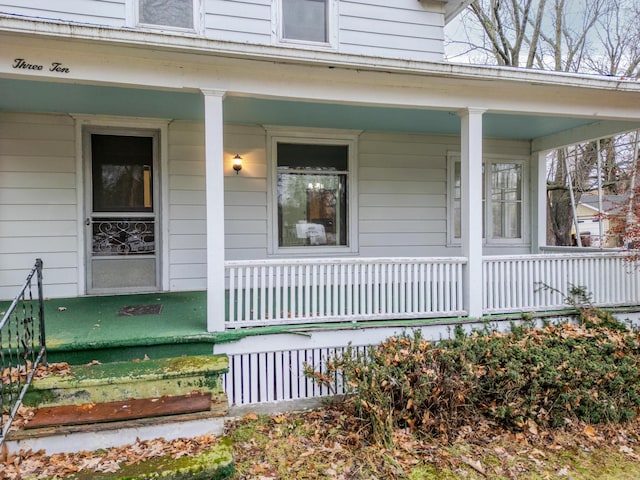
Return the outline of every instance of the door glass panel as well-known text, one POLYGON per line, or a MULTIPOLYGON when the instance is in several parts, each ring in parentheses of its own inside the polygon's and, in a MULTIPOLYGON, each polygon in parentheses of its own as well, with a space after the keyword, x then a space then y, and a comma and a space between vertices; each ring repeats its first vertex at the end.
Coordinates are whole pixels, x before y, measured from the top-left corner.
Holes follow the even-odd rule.
POLYGON ((94 133, 91 137, 92 147, 93 213, 92 226, 92 252, 94 256, 113 256, 151 254, 155 254, 155 223, 153 217, 134 217, 112 216, 107 214, 125 213, 153 214, 153 184, 152 180, 153 153, 151 137, 100 135, 94 133))
POLYGON ((153 162, 152 151, 152 138, 148 137, 97 135, 92 135, 93 169, 93 212, 153 212, 152 169, 153 162))

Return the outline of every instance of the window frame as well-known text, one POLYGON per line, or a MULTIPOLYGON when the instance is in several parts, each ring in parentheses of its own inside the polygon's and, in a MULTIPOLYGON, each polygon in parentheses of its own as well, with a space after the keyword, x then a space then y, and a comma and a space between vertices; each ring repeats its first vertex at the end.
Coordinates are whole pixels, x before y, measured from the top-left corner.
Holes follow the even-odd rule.
POLYGON ((201 35, 204 30, 204 0, 191 0, 193 4, 193 28, 187 28, 168 25, 163 25, 146 23, 140 22, 140 2, 145 0, 127 0, 128 15, 127 18, 127 26, 133 28, 155 31, 163 31, 185 35, 194 34, 201 35))
POLYGON ((272 10, 272 37, 275 44, 295 46, 300 48, 337 50, 338 12, 338 0, 326 0, 327 4, 327 13, 326 18, 327 26, 327 42, 319 42, 300 39, 292 39, 284 37, 284 20, 283 9, 284 7, 283 0, 275 0, 272 10))
MULTIPOLYGON (((528 186, 529 178, 528 172, 529 158, 523 155, 509 155, 492 154, 483 156, 483 168, 485 172, 483 182, 483 245, 512 245, 523 246, 529 244, 529 229, 528 212, 530 199, 528 186), (520 164, 522 173, 521 186, 522 191, 520 202, 521 228, 520 237, 514 238, 497 238, 493 236, 493 212, 491 196, 491 173, 493 164, 520 164)), ((461 154, 457 152, 447 152, 447 240, 449 246, 460 246, 463 239, 455 237, 454 195, 455 191, 455 163, 461 163, 461 154)))
POLYGON ((358 136, 360 132, 339 130, 318 129, 267 127, 268 188, 267 202, 268 206, 268 255, 273 256, 333 256, 350 255, 358 252, 357 185, 357 150, 358 136), (347 195, 346 206, 347 245, 328 246, 324 245, 313 245, 298 247, 283 247, 279 246, 278 203, 278 188, 277 147, 278 143, 340 145, 348 147, 348 168, 346 172, 347 195))

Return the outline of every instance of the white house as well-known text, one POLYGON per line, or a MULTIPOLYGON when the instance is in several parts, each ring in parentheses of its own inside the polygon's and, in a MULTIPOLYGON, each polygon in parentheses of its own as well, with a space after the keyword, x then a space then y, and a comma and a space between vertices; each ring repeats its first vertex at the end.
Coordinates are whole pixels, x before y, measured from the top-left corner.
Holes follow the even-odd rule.
MULTIPOLYGON (((11 298, 34 257, 44 258, 48 297, 207 289, 208 331, 273 324, 448 317, 479 317, 490 313, 553 309, 565 304, 561 295, 533 288, 538 281, 563 289, 567 281, 588 285, 603 305, 638 305, 637 277, 626 273, 623 258, 612 254, 561 255, 541 252, 545 243, 545 153, 553 148, 640 128, 640 85, 633 80, 505 68, 448 64, 443 59, 443 27, 470 2, 461 0, 382 1, 332 0, 0 0, 0 298, 11 298)), ((259 352, 292 341, 272 338, 243 344, 236 352, 259 352)), ((336 346, 334 336, 314 345, 336 346)))
POLYGON ((629 198, 624 195, 620 195, 608 194, 601 197, 596 194, 582 194, 576 208, 576 214, 579 230, 582 237, 587 238, 591 246, 598 247, 617 247, 621 246, 623 242, 619 235, 610 233, 611 223, 624 212, 625 203, 629 198))

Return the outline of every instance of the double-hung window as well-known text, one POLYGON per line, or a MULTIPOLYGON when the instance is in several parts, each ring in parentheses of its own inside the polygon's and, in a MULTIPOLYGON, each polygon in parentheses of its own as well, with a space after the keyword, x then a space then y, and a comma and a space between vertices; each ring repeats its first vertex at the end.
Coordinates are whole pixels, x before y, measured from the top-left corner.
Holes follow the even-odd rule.
POLYGON ((271 214, 272 222, 272 253, 345 253, 354 251, 355 246, 354 207, 354 176, 355 140, 342 136, 333 136, 307 134, 303 136, 271 135, 272 179, 271 214))
MULTIPOLYGON (((518 243, 525 243, 524 221, 525 215, 525 191, 524 186, 526 182, 524 159, 504 159, 496 157, 490 157, 483 160, 482 190, 483 238, 487 244, 518 243)), ((461 238, 461 164, 459 154, 449 155, 449 237, 450 243, 459 243, 461 238)))
POLYGON ((135 0, 135 4, 137 24, 142 26, 154 28, 166 28, 180 31, 191 32, 200 30, 200 0, 135 0))
POLYGON ((279 40, 283 42, 291 42, 301 44, 307 43, 317 45, 334 46, 333 38, 335 29, 335 8, 333 4, 336 0, 279 0, 278 16, 275 20, 277 24, 276 29, 279 33, 279 40))

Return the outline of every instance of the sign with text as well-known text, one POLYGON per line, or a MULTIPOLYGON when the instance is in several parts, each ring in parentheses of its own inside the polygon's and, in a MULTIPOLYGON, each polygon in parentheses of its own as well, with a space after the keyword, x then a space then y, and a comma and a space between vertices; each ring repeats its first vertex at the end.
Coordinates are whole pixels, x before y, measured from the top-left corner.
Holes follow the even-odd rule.
POLYGON ((41 71, 46 70, 50 72, 61 73, 70 73, 70 68, 65 66, 60 62, 52 62, 48 65, 39 64, 35 63, 29 63, 26 59, 22 58, 15 58, 12 67, 13 69, 26 70, 32 70, 41 71))

